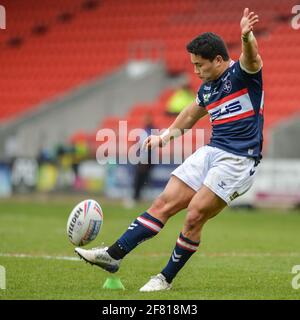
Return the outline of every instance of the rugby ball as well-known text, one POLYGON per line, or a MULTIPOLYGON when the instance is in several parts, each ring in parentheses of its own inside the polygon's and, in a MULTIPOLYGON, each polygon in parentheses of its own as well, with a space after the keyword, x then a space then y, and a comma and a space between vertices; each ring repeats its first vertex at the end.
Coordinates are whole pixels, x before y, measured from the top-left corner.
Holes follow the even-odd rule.
POLYGON ((81 202, 75 206, 70 215, 68 219, 67 226, 67 233, 68 237, 72 244, 79 246, 83 246, 89 243, 96 238, 100 231, 103 223, 103 213, 101 207, 95 200, 89 199, 81 202))

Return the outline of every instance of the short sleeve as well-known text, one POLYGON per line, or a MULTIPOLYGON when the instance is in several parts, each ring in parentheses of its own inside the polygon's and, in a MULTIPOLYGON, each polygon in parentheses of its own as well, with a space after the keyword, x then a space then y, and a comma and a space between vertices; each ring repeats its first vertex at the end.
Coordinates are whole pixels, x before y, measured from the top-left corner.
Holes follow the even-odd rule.
POLYGON ((259 78, 261 77, 262 69, 262 68, 258 71, 254 73, 251 73, 245 69, 246 68, 242 66, 239 60, 235 63, 235 68, 237 75, 238 75, 245 79, 252 79, 259 78))

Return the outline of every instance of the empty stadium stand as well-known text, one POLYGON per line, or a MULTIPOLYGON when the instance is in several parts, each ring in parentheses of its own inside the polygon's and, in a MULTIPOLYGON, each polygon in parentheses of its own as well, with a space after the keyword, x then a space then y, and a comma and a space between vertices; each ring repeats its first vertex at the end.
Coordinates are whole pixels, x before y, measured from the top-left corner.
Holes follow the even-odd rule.
MULTIPOLYGON (((40 1, 4 0, 0 2, 5 6, 9 18, 6 31, 0 31, 0 57, 1 61, 0 94, 0 123, 15 118, 29 111, 34 111, 41 102, 50 100, 69 90, 90 80, 107 74, 130 59, 142 59, 147 58, 164 60, 169 74, 187 73, 195 92, 199 86, 199 80, 195 78, 185 48, 187 42, 200 33, 210 31, 220 34, 225 40, 234 59, 238 58, 240 50, 240 40, 239 19, 245 5, 244 1, 180 0, 175 1, 161 0, 148 1, 130 0, 119 1, 109 0, 48 0, 40 1)), ((252 0, 245 3, 260 15, 260 22, 255 30, 264 61, 265 113, 265 122, 267 130, 279 122, 298 113, 300 104, 300 65, 298 61, 300 54, 299 30, 292 30, 290 23, 292 6, 296 4, 295 0, 252 0)), ((167 90, 153 104, 133 106, 127 117, 133 126, 138 126, 144 113, 149 112, 153 114, 157 127, 162 128, 168 126, 171 120, 164 113, 164 104, 171 91, 167 90)), ((115 127, 117 119, 103 119, 98 128, 115 127)), ((206 118, 198 123, 197 127, 204 127, 208 130, 209 124, 206 118)))

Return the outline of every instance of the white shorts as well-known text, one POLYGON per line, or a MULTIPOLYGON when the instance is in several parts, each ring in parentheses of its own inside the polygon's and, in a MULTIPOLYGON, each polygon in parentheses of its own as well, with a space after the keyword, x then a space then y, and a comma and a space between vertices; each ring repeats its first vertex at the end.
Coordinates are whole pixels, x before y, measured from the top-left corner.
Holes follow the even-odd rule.
POLYGON ((171 174, 177 177, 197 192, 204 184, 229 205, 236 198, 249 190, 253 183, 255 160, 251 158, 240 156, 227 152, 215 147, 208 146, 204 146, 190 156, 178 167, 171 174))

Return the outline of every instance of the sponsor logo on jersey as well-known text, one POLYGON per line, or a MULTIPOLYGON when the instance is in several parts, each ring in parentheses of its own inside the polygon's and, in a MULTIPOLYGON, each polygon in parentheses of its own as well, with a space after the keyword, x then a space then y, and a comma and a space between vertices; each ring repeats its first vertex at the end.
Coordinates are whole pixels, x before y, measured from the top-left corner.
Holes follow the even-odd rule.
POLYGON ((230 93, 232 89, 232 84, 230 80, 226 80, 223 85, 223 91, 227 93, 230 93))
POLYGON ((234 93, 228 95, 218 100, 208 104, 206 108, 210 114, 211 119, 210 119, 213 125, 217 125, 246 118, 255 115, 253 108, 248 92, 247 87, 234 93))
POLYGON ((211 93, 206 93, 208 94, 203 94, 203 98, 204 102, 208 102, 211 95, 211 93))
POLYGON ((211 121, 213 121, 221 116, 227 115, 233 113, 235 113, 243 109, 242 108, 242 107, 239 101, 240 100, 238 100, 222 107, 222 108, 212 112, 211 115, 211 121))

